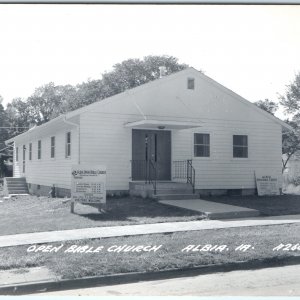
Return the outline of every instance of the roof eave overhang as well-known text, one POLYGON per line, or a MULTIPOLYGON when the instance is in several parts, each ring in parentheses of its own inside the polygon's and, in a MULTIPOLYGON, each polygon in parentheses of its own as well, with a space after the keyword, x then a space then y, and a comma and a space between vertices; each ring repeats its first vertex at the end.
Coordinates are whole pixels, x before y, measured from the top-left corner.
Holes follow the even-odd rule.
POLYGON ((159 120, 154 120, 142 119, 144 120, 140 120, 124 124, 124 127, 128 128, 139 129, 176 129, 178 130, 195 128, 203 126, 203 122, 199 122, 179 121, 175 121, 169 120, 165 121, 159 120))
POLYGON ((67 120, 67 115, 63 114, 54 119, 51 120, 39 126, 34 127, 25 132, 7 140, 5 142, 6 145, 16 141, 21 141, 24 139, 28 139, 28 137, 33 136, 37 137, 46 133, 49 131, 53 130, 54 128, 59 129, 61 125, 65 124, 65 120, 67 120))

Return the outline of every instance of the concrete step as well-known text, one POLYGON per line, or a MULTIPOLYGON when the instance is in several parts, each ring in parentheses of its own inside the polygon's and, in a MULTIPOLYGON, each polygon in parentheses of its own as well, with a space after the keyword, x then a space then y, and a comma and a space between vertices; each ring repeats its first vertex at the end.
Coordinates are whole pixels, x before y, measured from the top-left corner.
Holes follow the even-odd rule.
MULTIPOLYGON (((191 188, 191 185, 186 183, 176 182, 157 182, 156 184, 157 188, 170 189, 176 189, 187 188, 191 188)), ((154 184, 150 183, 145 184, 147 183, 140 181, 142 182, 130 182, 130 187, 133 188, 139 188, 141 187, 145 189, 148 188, 152 188, 154 184)))
POLYGON ((193 193, 192 189, 171 189, 169 188, 165 189, 161 188, 157 188, 157 190, 156 188, 157 194, 165 194, 163 195, 168 194, 191 194, 193 193))
POLYGON ((8 191, 10 195, 15 194, 28 194, 28 190, 10 190, 8 191))
POLYGON ((21 186, 15 187, 17 186, 13 187, 8 186, 8 188, 7 186, 8 190, 28 190, 27 186, 21 186))
POLYGON ((153 198, 159 201, 162 200, 178 200, 195 199, 200 199, 199 194, 158 194, 154 196, 153 197, 153 198))
POLYGON ((23 177, 5 177, 6 181, 9 182, 21 182, 19 181, 23 182, 26 182, 26 179, 23 177))
POLYGON ((5 186, 4 190, 5 192, 5 196, 16 195, 27 195, 29 194, 28 187, 26 182, 26 178, 22 177, 6 177, 4 182, 5 186))
POLYGON ((163 188, 190 188, 191 186, 190 184, 177 182, 157 182, 157 186, 163 188))
POLYGON ((22 187, 26 187, 27 185, 28 184, 21 182, 23 183, 19 182, 21 183, 17 183, 13 182, 15 183, 7 183, 7 186, 12 187, 17 187, 21 186, 22 187))

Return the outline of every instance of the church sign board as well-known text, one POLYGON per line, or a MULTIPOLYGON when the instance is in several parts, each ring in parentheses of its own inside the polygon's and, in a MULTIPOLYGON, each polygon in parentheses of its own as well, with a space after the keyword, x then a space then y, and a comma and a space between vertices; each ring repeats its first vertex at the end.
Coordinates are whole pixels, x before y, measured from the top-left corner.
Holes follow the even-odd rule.
POLYGON ((106 167, 102 166, 81 164, 79 165, 73 165, 72 168, 71 185, 71 189, 72 201, 76 203, 89 204, 106 204, 106 167))
POLYGON ((258 171, 256 171, 255 174, 258 196, 271 195, 280 195, 278 176, 258 171))

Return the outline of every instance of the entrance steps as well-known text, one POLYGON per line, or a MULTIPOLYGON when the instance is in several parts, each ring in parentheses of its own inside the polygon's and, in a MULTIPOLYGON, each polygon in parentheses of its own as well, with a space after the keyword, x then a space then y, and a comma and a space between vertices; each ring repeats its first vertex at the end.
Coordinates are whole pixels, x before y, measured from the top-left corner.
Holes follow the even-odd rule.
POLYGON ((29 194, 28 187, 26 182, 26 178, 22 177, 21 178, 13 177, 5 177, 4 180, 4 192, 5 196, 22 195, 27 195, 29 194))
POLYGON ((176 200, 181 199, 179 200, 190 199, 200 199, 199 194, 194 194, 192 187, 190 184, 178 182, 172 182, 169 181, 165 182, 157 182, 156 187, 156 195, 154 195, 154 190, 153 185, 143 182, 130 182, 130 196, 139 196, 145 198, 151 198, 157 200, 176 200))

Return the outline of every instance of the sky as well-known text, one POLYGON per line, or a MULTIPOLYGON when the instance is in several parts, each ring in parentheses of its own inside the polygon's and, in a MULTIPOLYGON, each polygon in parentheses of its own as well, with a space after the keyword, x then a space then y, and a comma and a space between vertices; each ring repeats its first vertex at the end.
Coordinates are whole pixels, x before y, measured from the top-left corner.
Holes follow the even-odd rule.
MULTIPOLYGON (((190 5, 47 5, 43 4, 27 5, 0 4, 0 94, 4 99, 4 106, 15 97, 25 98, 32 94, 35 88, 50 82, 57 84, 76 84, 91 79, 101 78, 101 74, 112 69, 114 64, 130 58, 141 58, 148 55, 171 55, 177 57, 181 63, 187 63, 252 102, 266 98, 278 102, 278 94, 284 94, 287 85, 291 83, 300 69, 300 5, 190 5)), ((282 109, 277 115, 283 119, 282 109)))

